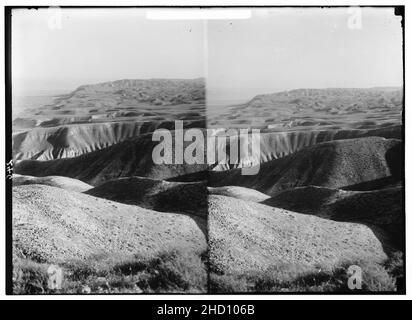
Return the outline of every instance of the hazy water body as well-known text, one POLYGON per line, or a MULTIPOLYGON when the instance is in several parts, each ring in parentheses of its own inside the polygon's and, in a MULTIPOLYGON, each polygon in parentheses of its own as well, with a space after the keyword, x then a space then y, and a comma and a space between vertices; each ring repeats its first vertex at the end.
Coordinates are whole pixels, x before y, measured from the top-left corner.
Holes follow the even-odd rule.
POLYGON ((40 108, 44 106, 52 103, 57 96, 56 94, 51 95, 40 95, 18 96, 12 96, 12 116, 13 120, 19 117, 24 118, 33 113, 33 111, 40 108))

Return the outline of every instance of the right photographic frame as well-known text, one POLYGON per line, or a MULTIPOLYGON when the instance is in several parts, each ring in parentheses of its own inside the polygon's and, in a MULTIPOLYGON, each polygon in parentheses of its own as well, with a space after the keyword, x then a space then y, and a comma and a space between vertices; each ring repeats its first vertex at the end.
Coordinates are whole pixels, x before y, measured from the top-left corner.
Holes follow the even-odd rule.
POLYGON ((405 248, 404 166, 403 11, 401 7, 279 7, 275 8, 252 8, 250 18, 235 20, 208 20, 207 127, 223 131, 230 141, 226 146, 227 157, 209 171, 208 226, 210 293, 266 293, 309 292, 326 293, 405 292, 404 258, 405 248))

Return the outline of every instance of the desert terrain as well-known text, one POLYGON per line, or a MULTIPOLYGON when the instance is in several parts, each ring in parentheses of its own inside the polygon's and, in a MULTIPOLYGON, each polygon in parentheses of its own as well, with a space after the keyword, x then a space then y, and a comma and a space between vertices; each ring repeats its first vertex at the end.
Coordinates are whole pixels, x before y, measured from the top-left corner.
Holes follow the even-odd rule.
MULTIPOLYGON (((183 80, 153 79, 149 80, 122 80, 81 86, 70 93, 54 97, 47 104, 16 114, 13 120, 13 237, 14 293, 167 293, 314 292, 349 292, 347 268, 353 264, 362 268, 362 291, 403 291, 404 214, 403 88, 301 89, 259 95, 242 104, 208 108, 204 79, 183 80), (175 120, 183 120, 183 132, 193 128, 214 129, 217 135, 226 135, 225 129, 260 129, 259 152, 249 154, 233 163, 191 164, 155 164, 151 154, 157 142, 152 140, 153 131, 162 128, 170 130, 174 137, 175 120), (50 264, 57 265, 64 270, 63 288, 55 292, 47 287, 47 269, 50 264), (256 165, 260 167, 256 175, 242 175, 242 168, 256 165)), ((216 147, 226 154, 230 151, 230 134, 216 147)))

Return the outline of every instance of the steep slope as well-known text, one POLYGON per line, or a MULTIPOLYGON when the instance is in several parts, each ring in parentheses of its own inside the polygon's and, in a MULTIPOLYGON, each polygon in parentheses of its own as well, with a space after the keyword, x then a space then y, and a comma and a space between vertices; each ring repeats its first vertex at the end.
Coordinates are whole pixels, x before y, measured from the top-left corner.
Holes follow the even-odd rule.
MULTIPOLYGON (((389 177, 397 171, 403 160, 403 149, 401 140, 373 137, 332 141, 318 144, 301 150, 285 157, 261 164, 258 174, 254 175, 242 175, 240 169, 219 172, 213 171, 208 173, 210 186, 225 186, 234 185, 252 188, 272 196, 282 190, 311 185, 332 188, 340 188, 378 179, 389 177)), ((191 179, 196 179, 196 175, 191 179)))
MULTIPOLYGON (((75 157, 86 153, 95 151, 143 134, 148 134, 160 128, 174 130, 176 124, 172 121, 132 121, 97 123, 58 126, 49 128, 35 128, 29 131, 20 132, 13 135, 13 156, 15 160, 49 160, 63 158, 75 157)), ((263 162, 282 157, 297 151, 304 147, 327 141, 373 136, 378 136, 386 138, 402 138, 402 126, 392 126, 387 128, 355 130, 336 130, 286 131, 282 132, 262 131, 260 135, 260 156, 254 153, 245 159, 241 159, 240 164, 235 166, 241 166, 250 161, 258 161, 263 162)), ((193 128, 202 128, 206 127, 206 121, 201 120, 186 120, 182 123, 186 129, 193 128)), ((228 170, 229 165, 216 165, 216 170, 228 170)))
POLYGON ((388 241, 397 246, 401 246, 404 238, 404 223, 403 196, 403 187, 401 186, 372 191, 349 191, 319 187, 309 186, 282 191, 271 198, 264 201, 262 203, 271 206, 332 219, 338 221, 346 221, 361 222, 370 225, 377 226, 386 232, 389 237, 388 241))
MULTIPOLYGON (((42 176, 49 175, 62 175, 78 179, 95 185, 110 179, 128 176, 143 176, 158 179, 166 179, 206 169, 209 165, 154 165, 151 157, 153 149, 159 143, 152 141, 151 134, 141 135, 109 146, 106 141, 116 142, 139 133, 135 131, 139 126, 118 124, 119 126, 108 126, 109 130, 99 130, 105 126, 98 128, 91 126, 89 131, 83 131, 82 126, 73 127, 69 130, 63 130, 48 140, 54 142, 54 147, 51 143, 43 144, 44 139, 37 140, 32 136, 35 141, 39 141, 39 148, 36 147, 36 143, 29 143, 31 139, 19 144, 27 150, 32 150, 28 153, 20 153, 22 157, 29 156, 32 151, 40 151, 37 155, 30 156, 39 159, 70 156, 75 155, 79 152, 90 152, 77 157, 66 159, 57 159, 53 161, 22 161, 16 165, 16 172, 26 175, 42 176), (92 151, 102 147, 107 147, 100 150, 92 151), (90 131, 95 133, 89 135, 90 131)), ((217 171, 227 169, 234 166, 243 166, 247 163, 259 161, 267 161, 288 155, 288 153, 301 150, 303 148, 331 139, 346 139, 354 135, 350 131, 346 136, 340 133, 334 134, 322 132, 309 132, 305 133, 265 133, 261 135, 261 142, 260 157, 256 154, 251 154, 240 160, 239 165, 217 164, 210 166, 217 171)), ((392 131, 382 131, 381 134, 385 133, 389 135, 392 131)), ((237 185, 237 183, 229 183, 226 185, 237 185)), ((185 142, 183 146, 187 146, 190 142, 185 142)), ((174 154, 174 143, 171 150, 174 154)), ((176 131, 171 131, 173 137, 176 131)), ((217 148, 224 148, 223 144, 217 148)), ((226 148, 228 154, 230 148, 226 148)))
POLYGON ((208 187, 209 194, 214 195, 219 195, 224 196, 231 197, 243 200, 257 202, 261 202, 271 198, 269 196, 256 190, 247 188, 235 186, 225 186, 223 187, 208 187))
MULTIPOLYGON (((376 129, 348 130, 335 129, 321 130, 283 131, 281 132, 271 131, 261 131, 259 137, 251 135, 248 136, 248 145, 249 155, 241 159, 238 164, 218 164, 213 168, 218 171, 247 166, 251 163, 255 164, 269 161, 275 159, 281 158, 300 150, 306 147, 315 145, 319 143, 330 141, 369 137, 373 136, 387 138, 402 139, 402 126, 393 126, 389 127, 376 129), (253 153, 252 140, 260 139, 260 147, 259 152, 253 153)), ((220 144, 219 148, 226 150, 227 157, 229 160, 230 149, 227 141, 226 146, 220 144)), ((246 145, 245 139, 241 135, 240 140, 240 145, 246 145)))
POLYGON ((94 188, 87 191, 86 193, 94 196, 128 204, 133 204, 158 211, 177 212, 188 212, 201 217, 206 218, 207 212, 207 199, 208 191, 205 182, 193 183, 168 182, 163 180, 157 180, 140 177, 128 177, 108 181, 94 188))
MULTIPOLYGON (((39 176, 60 175, 78 179, 96 186, 106 181, 121 177, 140 176, 161 180, 207 169, 207 165, 197 164, 190 165, 186 164, 169 165, 163 164, 158 165, 153 162, 152 155, 153 148, 160 142, 152 141, 151 135, 144 135, 139 137, 133 138, 103 149, 73 158, 69 158, 46 161, 42 161, 28 160, 22 161, 15 166, 15 172, 19 174, 39 176)), ((192 142, 185 142, 183 146, 186 146, 192 142)))
POLYGON ((157 252, 170 250, 174 248, 198 254, 206 250, 206 240, 204 231, 200 227, 205 228, 205 219, 193 216, 173 213, 159 212, 106 200, 83 194, 43 185, 27 185, 13 187, 13 244, 17 255, 42 262, 66 262, 72 259, 86 259, 92 256, 108 254, 136 254, 149 257, 153 257, 157 252))
MULTIPOLYGON (((174 130, 176 124, 172 121, 125 121, 121 122, 93 123, 88 124, 70 125, 60 126, 48 128, 35 128, 29 131, 17 133, 13 135, 13 156, 15 160, 23 160, 27 159, 36 160, 50 160, 54 159, 75 157, 87 153, 102 149, 131 138, 141 135, 151 133, 157 129, 165 129, 174 130)), ((185 128, 204 127, 205 123, 201 120, 189 120, 184 122, 185 128)))
POLYGON ((211 270, 219 274, 224 273, 246 273, 251 271, 262 270, 278 264, 294 264, 302 266, 317 266, 323 269, 331 269, 336 265, 345 261, 365 260, 371 262, 381 262, 386 259, 386 255, 379 240, 369 228, 361 224, 338 222, 309 215, 301 214, 252 202, 222 196, 210 195, 209 200, 209 214, 208 221, 210 262, 211 270))
POLYGON ((69 191, 84 192, 92 188, 92 186, 83 182, 79 180, 66 177, 58 176, 52 176, 40 177, 28 176, 13 174, 13 186, 26 185, 35 184, 46 185, 61 188, 69 191))
POLYGON ((323 206, 333 202, 338 198, 346 196, 353 193, 352 192, 338 189, 314 186, 305 186, 284 190, 277 193, 272 197, 262 202, 264 204, 297 212, 312 214, 323 217, 328 217, 322 210, 323 206))

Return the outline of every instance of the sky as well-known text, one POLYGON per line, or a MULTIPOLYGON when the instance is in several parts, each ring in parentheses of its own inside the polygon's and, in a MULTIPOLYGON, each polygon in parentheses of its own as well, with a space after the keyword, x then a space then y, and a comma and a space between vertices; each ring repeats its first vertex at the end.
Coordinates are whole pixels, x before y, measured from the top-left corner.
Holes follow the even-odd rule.
POLYGON ((16 93, 34 91, 63 90, 70 91, 83 84, 124 79, 169 78, 196 78, 204 76, 204 22, 189 20, 172 21, 148 20, 144 9, 128 9, 61 9, 61 25, 56 21, 56 9, 18 10, 12 12, 12 65, 13 89, 16 93))
POLYGON ((208 58, 208 93, 211 97, 210 101, 248 99, 258 94, 301 88, 353 87, 402 86, 402 33, 400 17, 393 15, 393 9, 379 8, 363 8, 360 12, 361 22, 345 8, 320 9, 316 8, 278 8, 272 9, 254 10, 251 19, 231 21, 211 21, 208 25, 208 58))
POLYGON ((247 100, 258 94, 301 88, 398 86, 402 86, 402 31, 399 17, 394 15, 391 8, 364 8, 348 12, 348 8, 317 9, 305 8, 252 9, 250 17, 246 19, 207 20, 149 20, 144 9, 61 9, 61 16, 51 9, 30 10, 20 9, 12 12, 12 81, 14 94, 25 94, 54 91, 70 91, 83 84, 122 79, 169 78, 189 78, 206 77, 208 102, 213 103, 247 100))

